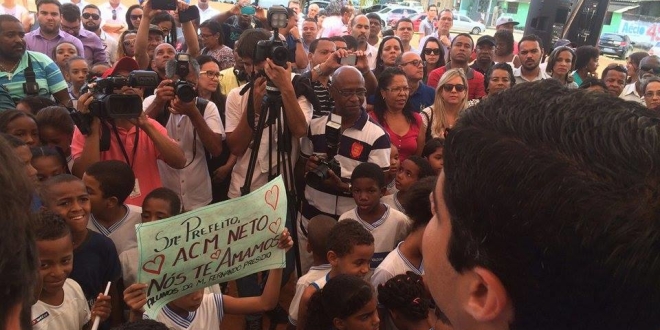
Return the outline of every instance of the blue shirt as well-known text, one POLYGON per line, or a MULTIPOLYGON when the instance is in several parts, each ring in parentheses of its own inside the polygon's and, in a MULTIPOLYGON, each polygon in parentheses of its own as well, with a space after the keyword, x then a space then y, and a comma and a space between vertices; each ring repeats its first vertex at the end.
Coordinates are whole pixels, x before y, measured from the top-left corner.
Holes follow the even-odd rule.
POLYGON ((432 88, 420 82, 419 86, 416 91, 411 94, 408 101, 414 111, 421 112, 425 108, 433 105, 435 98, 435 90, 432 88))
POLYGON ((57 92, 67 89, 67 85, 59 68, 48 56, 42 53, 29 51, 26 50, 16 69, 12 73, 4 72, 0 72, 0 83, 7 91, 14 100, 21 99, 26 96, 23 87, 23 83, 25 83, 25 78, 24 71, 28 65, 28 57, 30 57, 32 64, 32 68, 35 74, 37 82, 39 86, 39 95, 48 97, 57 92))
POLYGON ((52 39, 45 39, 40 33, 40 28, 26 34, 24 38, 28 50, 42 53, 48 56, 52 56, 53 51, 58 44, 63 41, 69 42, 75 46, 78 52, 78 56, 85 57, 84 47, 81 41, 77 38, 65 32, 60 29, 58 35, 52 39))

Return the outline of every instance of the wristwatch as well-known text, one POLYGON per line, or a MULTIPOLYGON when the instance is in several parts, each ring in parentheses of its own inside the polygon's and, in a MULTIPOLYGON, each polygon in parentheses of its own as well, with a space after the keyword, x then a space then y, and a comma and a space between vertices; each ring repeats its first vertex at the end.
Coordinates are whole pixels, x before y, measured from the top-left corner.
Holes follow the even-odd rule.
POLYGON ((296 43, 300 43, 303 44, 304 40, 303 42, 303 38, 299 38, 294 40, 296 43))

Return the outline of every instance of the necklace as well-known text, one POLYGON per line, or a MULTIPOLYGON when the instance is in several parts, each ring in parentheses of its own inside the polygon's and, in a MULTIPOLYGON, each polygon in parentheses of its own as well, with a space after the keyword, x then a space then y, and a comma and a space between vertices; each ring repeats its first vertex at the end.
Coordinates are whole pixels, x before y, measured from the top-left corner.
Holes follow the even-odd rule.
POLYGON ((0 66, 0 70, 10 73, 12 73, 17 67, 20 62, 20 59, 12 68, 11 70, 7 70, 1 63, 0 66))

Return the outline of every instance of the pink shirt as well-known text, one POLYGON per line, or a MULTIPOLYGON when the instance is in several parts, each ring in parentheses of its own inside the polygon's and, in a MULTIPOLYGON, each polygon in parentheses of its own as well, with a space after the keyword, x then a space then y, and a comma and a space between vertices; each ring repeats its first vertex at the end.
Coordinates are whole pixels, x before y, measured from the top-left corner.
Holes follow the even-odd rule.
MULTIPOLYGON (((160 152, 144 130, 140 129, 139 133, 138 146, 134 153, 136 133, 136 127, 133 127, 128 131, 118 126, 119 137, 124 147, 136 178, 136 185, 132 193, 125 202, 127 204, 141 206, 145 196, 154 189, 162 186, 157 161, 161 156, 160 152)), ((102 161, 107 160, 117 160, 126 162, 126 159, 118 143, 116 135, 111 128, 110 146, 109 150, 101 152, 100 158, 102 161)), ((75 160, 81 156, 86 137, 76 127, 73 138, 71 147, 72 157, 75 160)), ((162 136, 168 136, 165 128, 153 119, 147 119, 162 136)))
POLYGON ((380 122, 374 112, 369 112, 369 114, 374 120, 380 124, 387 133, 389 135, 391 143, 396 146, 399 152, 399 161, 402 162, 409 157, 415 154, 417 150, 417 140, 422 124, 422 118, 419 113, 413 112, 416 123, 411 123, 410 128, 403 136, 397 134, 390 129, 386 122, 380 122))

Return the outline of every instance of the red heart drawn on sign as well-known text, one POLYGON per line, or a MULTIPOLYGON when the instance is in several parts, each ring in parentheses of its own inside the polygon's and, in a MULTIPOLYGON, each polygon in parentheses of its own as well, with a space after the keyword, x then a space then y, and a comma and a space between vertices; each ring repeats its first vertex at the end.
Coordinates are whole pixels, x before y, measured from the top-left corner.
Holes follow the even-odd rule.
POLYGON ((145 271, 152 274, 159 275, 161 271, 165 259, 164 255, 160 254, 156 256, 151 260, 145 263, 142 268, 145 271))
POLYGON ((220 257, 221 253, 221 250, 220 249, 216 250, 213 254, 211 254, 210 258, 216 260, 220 257))
POLYGON ((265 198, 266 204, 270 205, 273 209, 274 211, 277 207, 277 206, 279 198, 279 187, 275 185, 270 190, 266 191, 265 196, 265 198))
POLYGON ((277 220, 269 224, 268 228, 273 234, 277 234, 279 228, 281 223, 281 218, 278 218, 277 220))

